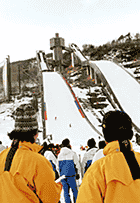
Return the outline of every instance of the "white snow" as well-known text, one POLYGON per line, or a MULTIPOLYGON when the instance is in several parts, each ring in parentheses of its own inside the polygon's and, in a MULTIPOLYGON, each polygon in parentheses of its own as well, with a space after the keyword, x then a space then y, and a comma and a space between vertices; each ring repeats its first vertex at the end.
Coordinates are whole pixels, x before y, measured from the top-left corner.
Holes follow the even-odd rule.
POLYGON ((140 106, 138 101, 140 101, 140 87, 139 83, 124 70, 120 67, 114 63, 107 61, 96 61, 92 62, 95 63, 99 68, 107 80, 110 86, 121 105, 123 109, 132 119, 135 125, 139 127, 140 125, 140 106))
MULTIPOLYGON (((43 74, 44 90, 45 100, 47 108, 47 113, 48 119, 46 122, 47 134, 53 134, 53 142, 60 144, 64 138, 69 138, 72 146, 72 150, 82 157, 85 152, 80 150, 80 145, 87 146, 87 140, 92 137, 94 137, 98 146, 99 136, 91 127, 87 122, 85 118, 82 117, 76 105, 69 89, 64 81, 59 74, 52 72, 44 72, 43 74), (58 118, 55 121, 55 116, 58 118), (68 125, 71 124, 71 127, 68 125)), ((10 116, 17 106, 23 103, 30 103, 31 98, 26 97, 19 100, 15 99, 15 102, 7 103, 2 103, 0 106, 0 139, 4 146, 10 146, 12 141, 8 138, 7 133, 14 129, 14 120, 10 116)), ((102 118, 98 111, 94 110, 94 114, 93 116, 93 109, 89 110, 88 112, 83 109, 85 113, 90 120, 101 133, 101 128, 97 126, 100 124, 96 117, 102 118)), ((131 92, 133 90, 135 96, 130 98, 124 103, 129 103, 129 99, 139 100, 139 86, 133 86, 133 81, 127 80, 126 73, 122 77, 126 78, 127 83, 123 82, 123 86, 129 83, 132 84, 131 92)), ((77 87, 73 87, 73 91, 75 92, 76 97, 87 99, 86 95, 88 90, 83 88, 82 90, 77 87)), ((118 75, 116 75, 117 79, 112 79, 114 72, 109 67, 110 76, 107 76, 107 78, 111 84, 122 84, 119 77, 120 72, 118 70, 118 75)), ((38 115, 39 128, 42 129, 41 109, 38 115)), ((136 151, 140 152, 140 146, 133 142, 133 147, 136 151)), ((41 133, 39 133, 39 138, 42 144, 44 141, 41 133)), ((62 189, 61 198, 61 203, 65 202, 64 199, 63 191, 62 189)), ((119 94, 120 87, 114 89, 115 93, 119 94)), ((97 63, 102 69, 104 72, 104 64, 97 63)), ((109 104, 105 111, 111 110, 112 108, 109 104)), ((127 89, 123 89, 123 91, 130 92, 129 86, 127 89)), ((131 111, 133 111, 133 106, 130 106, 131 111)), ((135 107, 139 109, 139 106, 135 107)), ((72 192, 69 193, 72 195, 72 192)))
POLYGON ((43 74, 44 90, 44 99, 46 103, 47 109, 47 116, 48 120, 46 122, 47 134, 52 134, 54 143, 61 143, 63 139, 67 137, 70 139, 72 147, 73 146, 78 146, 80 149, 80 144, 82 143, 84 144, 89 138, 94 137, 97 142, 98 140, 98 136, 99 136, 91 127, 87 122, 85 118, 82 117, 75 103, 75 100, 70 91, 64 80, 62 79, 60 75, 54 72, 44 72, 43 74), (55 121, 55 116, 57 116, 57 118, 55 121), (69 126, 71 123, 71 127, 69 126))

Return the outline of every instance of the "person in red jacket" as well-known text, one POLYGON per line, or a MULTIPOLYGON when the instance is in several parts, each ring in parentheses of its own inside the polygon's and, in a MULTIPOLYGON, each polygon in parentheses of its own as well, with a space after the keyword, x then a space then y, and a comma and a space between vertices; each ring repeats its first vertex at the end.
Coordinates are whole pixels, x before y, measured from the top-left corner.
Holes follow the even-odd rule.
POLYGON ((38 135, 38 126, 35 109, 31 105, 25 104, 16 109, 15 118, 15 128, 12 132, 8 134, 13 141, 11 148, 6 149, 0 153, 0 184, 3 184, 1 188, 4 188, 0 192, 0 203, 11 202, 17 202, 22 203, 24 202, 29 203, 27 202, 37 203, 41 202, 46 203, 55 203, 59 202, 61 191, 61 184, 55 183, 55 174, 51 164, 45 157, 38 153, 43 147, 35 143, 35 141, 38 135))

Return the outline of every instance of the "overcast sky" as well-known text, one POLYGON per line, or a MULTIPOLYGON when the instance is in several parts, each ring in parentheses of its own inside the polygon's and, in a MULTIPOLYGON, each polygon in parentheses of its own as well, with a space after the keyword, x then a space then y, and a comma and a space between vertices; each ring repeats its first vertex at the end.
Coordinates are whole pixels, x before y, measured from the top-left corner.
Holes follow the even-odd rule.
POLYGON ((24 60, 36 56, 36 50, 43 50, 47 53, 52 52, 50 49, 50 38, 54 37, 56 32, 65 39, 65 44, 67 47, 69 43, 76 43, 81 49, 83 44, 91 44, 98 46, 118 38, 121 34, 125 35, 129 32, 133 35, 140 32, 140 0, 0 0, 0 26, 1 30, 0 51, 0 63, 8 55, 10 55, 10 61, 24 60))

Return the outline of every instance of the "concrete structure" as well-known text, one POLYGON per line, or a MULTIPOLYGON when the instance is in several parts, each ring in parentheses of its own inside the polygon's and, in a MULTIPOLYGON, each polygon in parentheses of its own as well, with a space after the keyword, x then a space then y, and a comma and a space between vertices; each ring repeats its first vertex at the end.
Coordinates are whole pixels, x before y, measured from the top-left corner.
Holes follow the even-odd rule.
POLYGON ((56 33, 55 36, 55 38, 51 38, 50 41, 50 49, 53 50, 54 54, 53 52, 53 59, 54 59, 56 63, 58 63, 56 67, 55 66, 55 71, 61 71, 61 66, 63 58, 62 50, 65 48, 65 43, 64 38, 59 37, 59 33, 56 33))

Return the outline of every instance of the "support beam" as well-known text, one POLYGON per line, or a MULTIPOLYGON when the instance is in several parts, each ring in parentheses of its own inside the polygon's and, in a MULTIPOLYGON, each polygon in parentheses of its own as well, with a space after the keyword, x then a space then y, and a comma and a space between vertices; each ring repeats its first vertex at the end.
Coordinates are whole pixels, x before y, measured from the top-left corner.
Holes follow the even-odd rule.
POLYGON ((95 71, 94 70, 94 74, 95 84, 97 84, 97 75, 95 71))
POLYGON ((74 53, 71 53, 71 59, 72 63, 71 64, 73 68, 74 66, 74 53))
POLYGON ((92 74, 93 70, 90 66, 90 78, 93 79, 93 75, 92 74))
POLYGON ((87 74, 89 77, 90 73, 90 69, 88 65, 87 67, 87 74))

